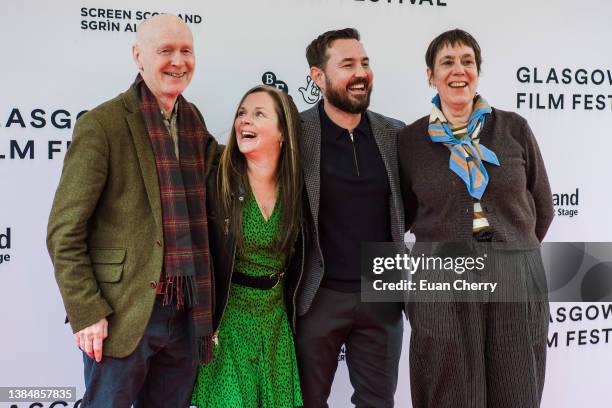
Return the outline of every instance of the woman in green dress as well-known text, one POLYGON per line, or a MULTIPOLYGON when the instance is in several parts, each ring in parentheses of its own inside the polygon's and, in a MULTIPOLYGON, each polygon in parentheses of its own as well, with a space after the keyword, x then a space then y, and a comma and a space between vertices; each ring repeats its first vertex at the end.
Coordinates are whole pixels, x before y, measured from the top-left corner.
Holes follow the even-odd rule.
POLYGON ((226 148, 220 160, 217 174, 208 177, 207 200, 211 255, 214 269, 215 305, 213 318, 215 347, 212 362, 200 367, 191 402, 198 407, 230 408, 289 408, 303 406, 292 332, 295 327, 295 297, 303 269, 302 180, 299 159, 298 139, 301 131, 301 121, 296 106, 287 94, 273 87, 258 86, 248 91, 240 102, 226 148))

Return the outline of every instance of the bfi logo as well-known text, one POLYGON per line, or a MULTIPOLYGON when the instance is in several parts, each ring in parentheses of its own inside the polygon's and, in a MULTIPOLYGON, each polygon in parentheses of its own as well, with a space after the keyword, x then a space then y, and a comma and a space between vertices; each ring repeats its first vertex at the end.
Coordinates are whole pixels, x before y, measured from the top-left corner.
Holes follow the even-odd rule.
POLYGON ((262 83, 266 85, 273 86, 284 92, 288 94, 289 93, 289 89, 287 83, 281 80, 278 80, 274 72, 268 71, 269 72, 265 72, 262 76, 262 83))

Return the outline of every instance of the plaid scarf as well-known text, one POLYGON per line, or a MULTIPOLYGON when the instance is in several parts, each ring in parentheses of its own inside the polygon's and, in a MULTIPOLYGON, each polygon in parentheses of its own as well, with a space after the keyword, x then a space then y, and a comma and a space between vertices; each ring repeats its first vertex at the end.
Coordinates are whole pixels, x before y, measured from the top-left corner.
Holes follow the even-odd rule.
POLYGON ((178 309, 188 306, 190 308, 198 356, 201 363, 209 361, 212 355, 212 295, 205 193, 205 149, 209 137, 209 133, 191 105, 181 94, 177 100, 177 119, 179 152, 180 162, 176 157, 174 143, 164 123, 160 108, 156 99, 139 74, 134 82, 134 86, 140 98, 140 106, 155 158, 161 196, 164 244, 164 259, 161 282, 167 287, 164 293, 164 304, 175 304, 178 309))
POLYGON ((478 136, 483 127, 486 116, 493 111, 485 99, 478 95, 474 103, 474 108, 467 125, 467 134, 460 139, 455 137, 441 108, 440 96, 436 95, 432 100, 433 105, 429 121, 428 133, 432 141, 442 143, 450 150, 449 166, 450 170, 457 174, 465 183, 470 195, 479 201, 488 186, 489 177, 483 161, 500 166, 499 160, 494 152, 479 143, 478 136))

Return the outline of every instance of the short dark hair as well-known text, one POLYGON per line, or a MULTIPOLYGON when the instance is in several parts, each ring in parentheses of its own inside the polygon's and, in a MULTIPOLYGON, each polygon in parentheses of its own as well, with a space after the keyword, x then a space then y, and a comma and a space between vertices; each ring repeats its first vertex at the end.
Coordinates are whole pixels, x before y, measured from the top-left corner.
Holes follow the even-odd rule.
POLYGON ((482 62, 480 46, 473 36, 465 31, 457 28, 445 32, 437 36, 429 45, 425 55, 425 59, 427 66, 433 74, 437 54, 447 45, 453 47, 457 45, 464 45, 470 47, 474 51, 477 69, 480 74, 481 62, 482 62))
POLYGON ((360 34, 355 28, 345 28, 344 29, 328 31, 320 35, 307 46, 306 51, 306 58, 310 67, 317 67, 324 70, 328 59, 327 50, 335 40, 344 39, 352 39, 360 41, 360 34))

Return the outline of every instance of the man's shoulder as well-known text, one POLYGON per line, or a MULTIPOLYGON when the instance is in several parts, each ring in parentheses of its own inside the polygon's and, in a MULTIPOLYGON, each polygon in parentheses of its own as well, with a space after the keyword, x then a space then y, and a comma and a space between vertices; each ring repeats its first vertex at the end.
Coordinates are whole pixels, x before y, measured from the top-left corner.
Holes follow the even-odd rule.
POLYGON ((318 107, 319 105, 317 102, 317 104, 310 108, 301 112, 300 115, 303 122, 311 122, 316 120, 317 122, 319 119, 319 111, 318 107))
POLYGON ((319 133, 320 131, 321 122, 319 114, 319 104, 316 105, 300 113, 301 119, 302 121, 303 133, 306 138, 311 137, 319 133))
POLYGON ((131 97, 131 88, 127 90, 91 109, 80 118, 79 121, 83 121, 94 120, 103 126, 108 125, 116 125, 119 121, 119 119, 129 113, 128 107, 131 97))
POLYGON ((383 115, 374 111, 368 110, 367 113, 371 121, 379 125, 399 131, 401 129, 405 126, 404 122, 400 120, 383 115))

